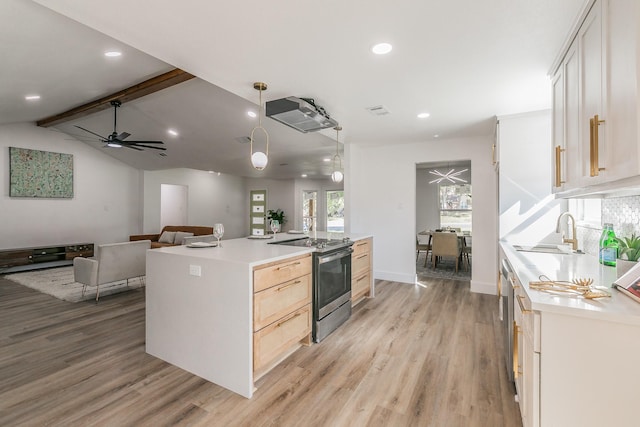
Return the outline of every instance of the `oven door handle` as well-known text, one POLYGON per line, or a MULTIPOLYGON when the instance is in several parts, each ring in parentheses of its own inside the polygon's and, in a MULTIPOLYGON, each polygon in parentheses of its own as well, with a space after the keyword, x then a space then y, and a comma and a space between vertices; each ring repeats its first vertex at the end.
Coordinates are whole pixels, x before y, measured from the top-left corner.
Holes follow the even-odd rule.
POLYGON ((350 256, 353 251, 353 249, 349 248, 348 250, 344 250, 336 253, 318 257, 318 264, 321 264, 329 262, 348 256, 350 256))

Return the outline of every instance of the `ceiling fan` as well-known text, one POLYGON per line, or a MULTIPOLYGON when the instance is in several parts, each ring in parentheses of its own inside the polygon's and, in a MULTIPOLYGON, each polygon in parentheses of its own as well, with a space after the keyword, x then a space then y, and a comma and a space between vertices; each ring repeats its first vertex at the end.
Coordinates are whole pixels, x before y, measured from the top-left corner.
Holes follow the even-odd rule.
POLYGON ((115 100, 110 102, 114 109, 114 131, 106 137, 104 137, 88 129, 75 125, 74 126, 99 138, 101 142, 106 143, 106 146, 115 148, 124 147, 139 151, 143 151, 143 148, 146 148, 165 151, 167 148, 146 144, 165 144, 161 141, 125 141, 130 135, 129 133, 125 132, 118 134, 116 129, 117 127, 117 110, 121 105, 121 101, 115 100))

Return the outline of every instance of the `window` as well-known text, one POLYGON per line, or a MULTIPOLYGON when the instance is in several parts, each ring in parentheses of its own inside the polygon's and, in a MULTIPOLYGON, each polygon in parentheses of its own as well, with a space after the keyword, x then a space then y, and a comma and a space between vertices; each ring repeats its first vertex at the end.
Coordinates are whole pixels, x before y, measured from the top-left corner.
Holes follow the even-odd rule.
POLYGON ((338 191, 327 191, 327 232, 344 232, 344 193, 343 189, 338 191))
POLYGON ((303 231, 312 231, 316 230, 317 224, 317 191, 303 191, 303 211, 302 215, 303 219, 303 231))
POLYGON ((445 227, 458 228, 462 231, 471 231, 472 221, 472 207, 471 184, 460 184, 458 185, 440 185, 439 189, 440 217, 440 227, 445 227))

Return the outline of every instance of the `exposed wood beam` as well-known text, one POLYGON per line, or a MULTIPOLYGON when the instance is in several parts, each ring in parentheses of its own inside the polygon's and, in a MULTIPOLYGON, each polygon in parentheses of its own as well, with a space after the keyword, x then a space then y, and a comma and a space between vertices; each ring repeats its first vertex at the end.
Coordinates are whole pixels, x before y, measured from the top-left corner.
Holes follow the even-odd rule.
POLYGON ((115 93, 106 96, 102 98, 74 108, 70 110, 42 119, 35 123, 41 127, 48 127, 52 126, 92 114, 112 107, 110 102, 114 100, 118 100, 122 103, 128 102, 194 78, 195 76, 180 69, 176 69, 152 78, 115 93))

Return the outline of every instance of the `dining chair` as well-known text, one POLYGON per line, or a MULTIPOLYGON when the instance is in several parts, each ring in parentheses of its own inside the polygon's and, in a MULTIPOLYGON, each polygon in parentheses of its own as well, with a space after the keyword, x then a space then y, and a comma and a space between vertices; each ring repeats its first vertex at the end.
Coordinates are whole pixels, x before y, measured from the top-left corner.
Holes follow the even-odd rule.
POLYGON ((470 269, 470 261, 472 253, 472 246, 471 237, 469 236, 464 236, 462 239, 463 244, 462 247, 462 256, 466 261, 470 269))
POLYGON ((431 256, 433 269, 435 269, 439 258, 442 257, 450 257, 455 259, 455 271, 458 272, 460 259, 462 254, 462 247, 457 234, 448 232, 437 232, 433 234, 431 256))
POLYGON ((420 242, 420 235, 416 235, 416 262, 418 261, 419 255, 421 251, 425 251, 425 258, 424 267, 426 268, 427 261, 429 253, 431 250, 431 236, 429 236, 429 240, 428 243, 424 243, 424 241, 420 242))

